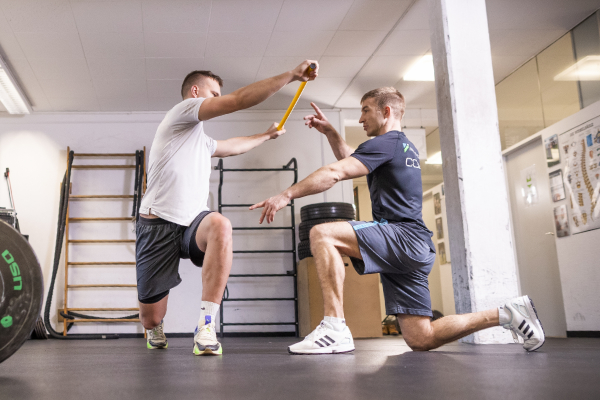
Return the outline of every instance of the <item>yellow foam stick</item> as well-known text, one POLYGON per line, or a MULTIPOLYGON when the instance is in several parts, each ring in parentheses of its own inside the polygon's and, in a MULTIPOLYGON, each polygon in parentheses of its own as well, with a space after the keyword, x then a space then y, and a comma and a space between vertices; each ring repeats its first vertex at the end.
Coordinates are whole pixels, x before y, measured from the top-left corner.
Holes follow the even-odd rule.
MULTIPOLYGON (((289 116, 293 110, 303 91, 307 83, 308 82, 302 82, 299 87, 295 95, 286 112, 277 128, 279 130, 281 130, 284 126, 289 116)), ((312 63, 309 67, 307 72, 310 74, 316 67, 316 64, 312 63)))

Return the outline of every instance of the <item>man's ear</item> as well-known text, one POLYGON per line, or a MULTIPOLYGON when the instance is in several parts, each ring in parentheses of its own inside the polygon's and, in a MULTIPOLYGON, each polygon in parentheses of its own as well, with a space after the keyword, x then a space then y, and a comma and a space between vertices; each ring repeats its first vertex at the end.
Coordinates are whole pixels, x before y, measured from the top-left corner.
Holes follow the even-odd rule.
POLYGON ((387 119, 391 117, 391 112, 392 114, 391 107, 389 106, 385 106, 383 110, 383 117, 387 119))
POLYGON ((197 98, 198 96, 199 91, 199 87, 196 85, 192 85, 191 90, 192 97, 197 98))

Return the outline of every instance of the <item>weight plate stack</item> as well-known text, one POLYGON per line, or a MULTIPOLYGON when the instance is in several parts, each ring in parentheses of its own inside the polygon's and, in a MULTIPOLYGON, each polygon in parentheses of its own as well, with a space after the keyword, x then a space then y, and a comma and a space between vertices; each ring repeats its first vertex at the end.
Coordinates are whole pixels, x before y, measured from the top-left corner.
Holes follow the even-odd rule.
POLYGON ((43 296, 43 277, 39 263, 31 247, 22 235, 9 225, 0 221, 0 291, 1 295, 0 300, 0 363, 16 352, 29 337, 34 329, 41 311, 43 296))
POLYGON ((302 240, 298 245, 298 254, 299 260, 301 260, 308 257, 312 257, 312 255, 310 249, 310 244, 309 240, 302 240))
POLYGON ((348 203, 334 202, 328 203, 318 203, 305 206, 301 208, 301 218, 302 222, 317 219, 336 219, 355 220, 355 215, 354 206, 348 203))
POLYGON ((326 202, 307 205, 301 208, 301 222, 299 226, 299 234, 300 242, 298 246, 298 256, 300 260, 312 256, 310 249, 310 231, 314 226, 325 223, 354 220, 355 216, 354 206, 352 204, 339 202, 326 202))

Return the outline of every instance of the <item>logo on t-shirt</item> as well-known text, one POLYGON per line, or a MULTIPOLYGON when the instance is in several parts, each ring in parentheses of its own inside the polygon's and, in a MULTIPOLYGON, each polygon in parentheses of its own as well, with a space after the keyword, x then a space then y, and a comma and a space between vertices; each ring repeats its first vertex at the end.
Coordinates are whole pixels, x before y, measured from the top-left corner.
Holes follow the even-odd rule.
POLYGON ((404 153, 406 153, 408 151, 409 147, 409 145, 407 143, 403 143, 404 153))

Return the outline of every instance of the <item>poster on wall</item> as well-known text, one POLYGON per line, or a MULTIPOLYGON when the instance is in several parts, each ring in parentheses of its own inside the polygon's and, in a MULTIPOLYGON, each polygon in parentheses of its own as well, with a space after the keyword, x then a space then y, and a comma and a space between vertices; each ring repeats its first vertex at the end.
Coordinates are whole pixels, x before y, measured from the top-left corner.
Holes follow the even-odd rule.
POLYGON ((548 168, 552 167, 560 163, 560 155, 558 143, 558 135, 553 135, 548 138, 544 140, 544 145, 546 156, 547 164, 548 168))
POLYGON ((524 199, 525 207, 529 207, 538 202, 538 197, 536 175, 536 170, 535 164, 522 170, 521 171, 520 191, 524 199))
POLYGON ((562 200, 566 198, 562 174, 562 170, 557 170, 549 174, 550 185, 551 195, 554 202, 562 200))
POLYGON ((436 223, 437 239, 443 239, 444 237, 443 226, 442 219, 441 217, 436 219, 436 223))
POLYGON ((445 243, 443 242, 439 242, 438 245, 438 254, 440 265, 447 264, 448 262, 446 258, 445 243))
POLYGON ((565 185, 568 199, 569 218, 571 234, 576 234, 600 228, 600 207, 598 200, 600 189, 600 116, 559 135, 561 156, 565 162, 563 181, 565 185))
POLYGON ((442 213, 441 200, 440 193, 438 192, 433 195, 434 203, 434 214, 437 215, 441 214, 442 213))
POLYGON ((554 217, 557 237, 562 237, 569 236, 569 229, 567 209, 566 205, 562 205, 554 208, 554 217))

